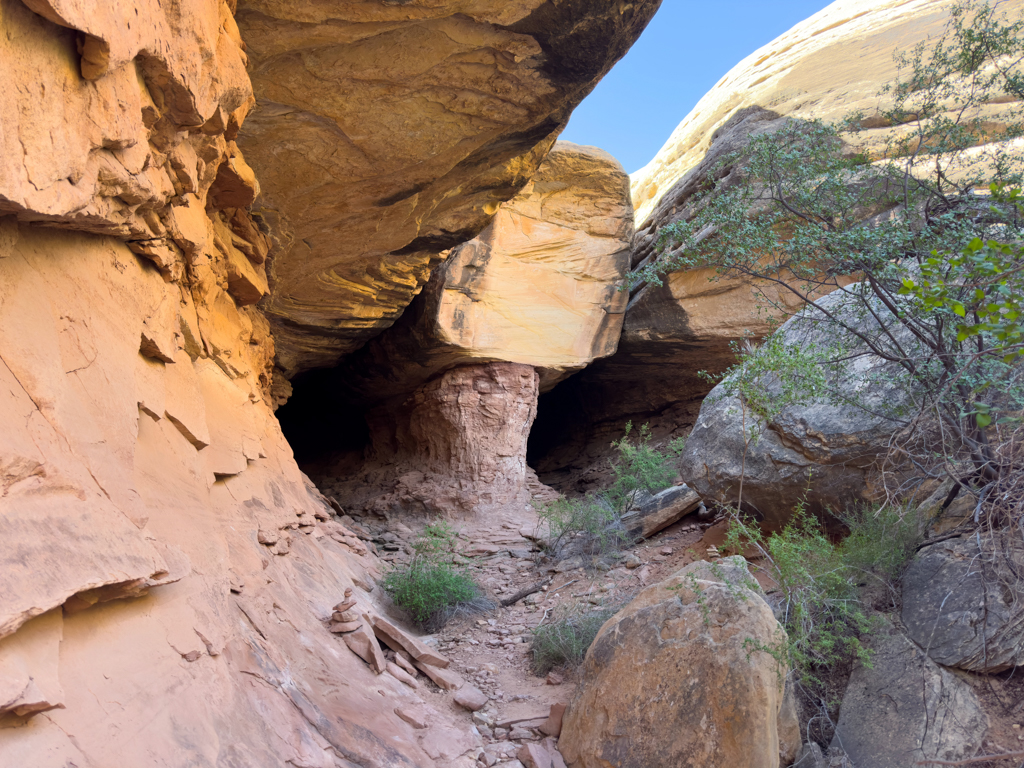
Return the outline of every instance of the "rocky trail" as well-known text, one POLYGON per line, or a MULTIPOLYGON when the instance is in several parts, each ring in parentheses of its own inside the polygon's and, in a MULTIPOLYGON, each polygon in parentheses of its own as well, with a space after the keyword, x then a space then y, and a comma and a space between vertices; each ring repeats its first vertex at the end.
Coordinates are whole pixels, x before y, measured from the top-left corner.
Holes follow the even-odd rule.
MULTIPOLYGON (((508 507, 500 517, 455 522, 464 563, 495 608, 457 617, 434 634, 418 637, 451 661, 447 670, 466 683, 453 692, 443 689, 414 668, 405 668, 426 706, 415 716, 426 729, 432 728, 431 711, 445 710, 479 732, 483 744, 482 765, 542 765, 535 750, 557 751, 550 739, 559 735, 561 714, 576 688, 576 670, 558 667, 545 674, 535 674, 530 647, 535 629, 569 612, 621 607, 644 587, 663 580, 693 561, 705 558, 723 542, 724 526, 691 514, 621 552, 614 567, 596 558, 587 564, 579 555, 556 561, 544 553, 542 523, 533 507, 526 506, 520 511, 508 507), (536 589, 507 607, 500 603, 532 588, 536 589)), ((387 520, 370 516, 354 517, 341 516, 341 523, 354 532, 389 565, 400 565, 410 560, 413 542, 425 521, 408 518, 387 520)), ((388 619, 400 624, 410 635, 419 635, 383 594, 379 601, 387 606, 388 619)), ((385 648, 385 656, 395 661, 397 654, 385 648)))

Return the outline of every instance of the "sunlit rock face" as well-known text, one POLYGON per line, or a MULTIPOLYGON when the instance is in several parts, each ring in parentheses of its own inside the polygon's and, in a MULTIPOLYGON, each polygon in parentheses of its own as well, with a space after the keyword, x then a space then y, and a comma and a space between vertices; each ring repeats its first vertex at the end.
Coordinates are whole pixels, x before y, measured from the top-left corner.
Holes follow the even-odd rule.
MULTIPOLYGON (((674 187, 702 159, 712 143, 714 134, 737 109, 757 105, 787 117, 836 121, 860 111, 868 121, 857 140, 870 148, 889 128, 880 120, 870 121, 884 103, 878 92, 898 74, 893 51, 910 52, 915 45, 942 33, 953 0, 838 0, 743 59, 717 83, 682 121, 652 161, 631 177, 639 227, 662 220, 674 204, 669 198, 674 187)), ((1012 16, 1021 9, 1020 0, 1000 4, 1012 16)), ((992 105, 995 121, 1005 115, 1006 105, 992 105)))
POLYGON ((345 384, 367 403, 405 394, 445 369, 473 362, 506 361, 529 365, 541 371, 541 389, 549 389, 556 381, 598 359, 613 354, 618 344, 628 294, 622 289, 629 262, 633 223, 627 176, 618 161, 599 149, 558 142, 534 177, 515 198, 500 206, 490 225, 476 238, 455 249, 445 264, 436 269, 423 293, 397 324, 368 344, 341 368, 345 384))
POLYGON ((393 323, 426 282, 441 253, 478 235, 498 209, 530 180, 565 124, 572 109, 636 39, 660 4, 659 0, 513 0, 324 3, 241 0, 238 13, 258 102, 238 141, 260 177, 263 193, 257 210, 270 223, 275 239, 271 273, 273 295, 264 305, 274 329, 280 366, 286 374, 332 364, 393 323))
POLYGON ((247 212, 260 188, 233 139, 254 101, 231 5, 215 0, 85 3, 68 0, 0 0, 0 432, 0 765, 22 768, 132 765, 336 768, 340 765, 469 766, 480 736, 445 711, 427 742, 394 709, 416 698, 395 677, 377 675, 324 624, 349 589, 360 612, 377 610, 370 592, 378 561, 332 517, 332 509, 300 472, 271 409, 270 378, 274 349, 267 321, 255 306, 268 289, 264 268, 270 243, 259 219, 247 212))

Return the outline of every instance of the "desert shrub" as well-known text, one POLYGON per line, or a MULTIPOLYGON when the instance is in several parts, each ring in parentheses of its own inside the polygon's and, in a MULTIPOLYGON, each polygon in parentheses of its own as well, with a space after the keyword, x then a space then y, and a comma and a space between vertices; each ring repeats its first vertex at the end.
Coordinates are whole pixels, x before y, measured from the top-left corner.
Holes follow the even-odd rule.
MULTIPOLYGON (((1020 191, 1024 181, 1024 156, 1016 139, 1024 135, 1024 18, 1008 19, 1001 6, 967 0, 952 5, 944 34, 896 55, 898 77, 881 92, 879 117, 893 127, 868 156, 855 145, 864 126, 863 114, 837 124, 793 119, 783 128, 754 136, 746 147, 726 158, 680 212, 678 221, 660 230, 661 255, 630 275, 633 285, 679 270, 711 269, 717 279, 741 279, 770 288, 759 293, 761 307, 782 318, 801 310, 825 326, 835 343, 827 349, 811 350, 823 370, 836 370, 841 361, 868 356, 887 363, 873 375, 895 380, 904 396, 883 414, 893 422, 893 437, 879 469, 890 499, 897 500, 918 477, 947 477, 974 494, 989 526, 1024 530, 1024 502, 1017 501, 1023 467, 1019 446, 1024 396, 1020 373, 1024 350, 1024 224, 1020 191), (987 121, 992 103, 1012 103, 997 136, 987 121), (844 310, 836 313, 822 297, 841 291, 844 310)), ((855 389, 838 385, 828 395, 856 407, 875 407, 855 389)))
POLYGON ((457 534, 446 522, 438 522, 427 526, 412 544, 414 555, 409 563, 391 567, 383 576, 381 586, 399 608, 408 611, 414 623, 429 631, 436 631, 454 615, 460 606, 473 606, 482 598, 479 588, 465 568, 458 564, 457 534))
POLYGON ((674 462, 683 451, 683 440, 673 440, 663 449, 652 446, 650 426, 644 424, 634 435, 632 423, 627 423, 623 437, 611 444, 616 452, 611 464, 615 479, 609 488, 601 493, 591 493, 579 498, 561 497, 538 508, 538 514, 548 531, 547 548, 556 555, 561 555, 571 548, 591 554, 605 554, 617 552, 634 542, 622 522, 622 518, 640 499, 643 494, 652 494, 671 485, 676 473, 674 462))
POLYGON ((783 531, 767 534, 751 519, 734 513, 724 548, 740 552, 754 546, 762 556, 759 566, 775 584, 767 597, 787 637, 775 644, 755 647, 787 663, 803 700, 821 715, 817 720, 819 741, 827 744, 850 672, 856 662, 871 665, 871 653, 861 640, 875 624, 861 597, 875 580, 892 590, 921 540, 917 518, 912 510, 892 507, 864 507, 846 512, 840 518, 850 532, 839 542, 801 504, 783 531))
POLYGON ((572 545, 591 554, 603 554, 617 551, 629 545, 630 538, 614 508, 598 495, 589 494, 579 498, 560 497, 538 509, 538 514, 548 530, 547 550, 557 555, 563 554, 572 545))
POLYGON ((623 437, 611 444, 616 452, 611 461, 615 480, 605 494, 609 504, 620 517, 632 509, 643 493, 654 493, 670 486, 677 472, 673 461, 681 455, 685 442, 682 438, 673 439, 663 450, 651 445, 651 431, 649 425, 643 424, 632 439, 633 427, 632 422, 627 422, 623 437))
POLYGON ((533 630, 532 647, 532 666, 535 673, 541 675, 553 669, 563 667, 577 667, 582 663, 588 650, 601 627, 617 610, 612 607, 597 607, 586 609, 575 606, 566 610, 556 619, 533 630))
POLYGON ((725 544, 728 549, 758 548, 763 556, 762 567, 777 586, 767 595, 780 624, 786 629, 786 637, 767 645, 751 642, 749 650, 765 651, 786 664, 806 709, 823 714, 818 723, 820 740, 830 736, 825 725, 835 717, 854 661, 870 664, 870 654, 859 637, 871 627, 868 615, 857 598, 856 575, 843 561, 841 549, 831 540, 818 521, 799 508, 790 523, 780 532, 766 536, 753 520, 735 515, 725 544))
POLYGON ((867 575, 875 577, 891 590, 901 578, 922 539, 921 524, 914 509, 906 506, 888 505, 880 506, 867 505, 838 514, 839 518, 849 530, 840 547, 844 564, 867 575))

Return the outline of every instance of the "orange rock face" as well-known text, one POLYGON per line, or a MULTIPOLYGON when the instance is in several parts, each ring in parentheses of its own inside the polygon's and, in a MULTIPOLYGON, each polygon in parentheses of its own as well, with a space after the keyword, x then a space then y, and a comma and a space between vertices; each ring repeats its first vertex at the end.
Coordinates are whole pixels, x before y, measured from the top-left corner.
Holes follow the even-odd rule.
POLYGON ((337 377, 365 403, 406 394, 438 374, 457 365, 503 360, 533 366, 540 372, 542 390, 598 359, 613 354, 617 346, 628 294, 621 289, 629 263, 633 223, 627 176, 618 161, 599 149, 558 142, 536 174, 517 196, 500 206, 488 227, 476 238, 454 249, 448 260, 434 272, 423 293, 398 323, 347 360, 337 377))
MULTIPOLYGON (((330 361, 391 323, 420 288, 442 251, 477 234, 505 201, 528 182, 575 104, 639 34, 659 3, 615 1, 595 14, 586 2, 281 3, 259 0, 242 3, 243 44, 231 1, 0 0, 0 341, 0 766, 86 766, 472 766, 480 737, 464 720, 426 706, 407 667, 383 675, 378 641, 368 629, 377 609, 372 591, 379 564, 298 469, 272 411, 288 387, 270 380, 275 351, 265 306, 282 335, 284 369, 330 361), (341 624, 363 634, 374 670, 349 645, 341 624), (256 81, 261 113, 242 128, 255 100, 247 65, 256 81)), ((507 363, 455 370, 379 420, 378 456, 417 465, 426 484, 454 469, 468 480, 463 488, 444 487, 442 507, 523 500, 525 440, 535 412, 538 378, 532 366, 507 363)), ((447 688, 460 681, 438 668, 447 688)))
POLYGON ((244 51, 229 4, 212 0, 101 4, 0 0, 0 104, 6 114, 0 139, 0 500, 0 765, 39 768, 94 765, 243 766, 434 765, 434 755, 457 767, 479 738, 442 711, 423 735, 394 712, 423 703, 417 693, 390 675, 379 677, 329 628, 334 606, 348 589, 361 610, 372 614, 376 558, 332 517, 332 510, 297 468, 271 409, 270 374, 274 348, 265 316, 254 306, 269 290, 265 267, 270 243, 263 222, 248 213, 260 186, 233 140, 253 100, 244 51))
POLYGON ((288 376, 308 368, 330 366, 395 321, 443 259, 443 252, 479 234, 498 208, 529 182, 574 108, 639 35, 660 4, 660 0, 564 0, 415 0, 401 3, 240 0, 238 13, 259 104, 242 129, 238 140, 264 187, 258 210, 271 223, 276 245, 273 263, 275 291, 265 306, 274 328, 280 366, 288 376))

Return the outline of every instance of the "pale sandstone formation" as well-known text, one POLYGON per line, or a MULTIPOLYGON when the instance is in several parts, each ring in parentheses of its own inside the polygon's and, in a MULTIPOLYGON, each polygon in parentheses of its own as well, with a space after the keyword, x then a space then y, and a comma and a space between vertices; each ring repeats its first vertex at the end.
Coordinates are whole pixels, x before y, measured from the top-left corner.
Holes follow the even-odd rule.
POLYGON ((273 294, 266 305, 278 346, 278 362, 288 377, 302 369, 331 365, 393 322, 422 287, 446 250, 478 235, 502 203, 514 196, 538 168, 574 107, 635 40, 659 6, 659 0, 615 0, 598 4, 584 0, 420 0, 392 4, 373 2, 324 3, 241 0, 238 13, 259 104, 238 139, 264 187, 258 210, 271 224, 276 244, 272 270, 273 294))
MULTIPOLYGON (((877 92, 897 74, 894 50, 910 51, 916 43, 940 35, 953 0, 838 0, 743 59, 716 84, 682 121, 653 160, 631 178, 638 223, 646 225, 660 219, 671 191, 708 151, 715 133, 737 109, 757 105, 788 117, 836 121, 859 110, 869 121, 883 103, 877 92)), ((870 145, 888 129, 881 121, 864 123, 870 129, 859 138, 870 145)), ((1012 16, 1022 7, 1020 0, 1000 4, 1012 16)))
MULTIPOLYGON (((720 159, 745 145, 751 136, 778 130, 790 119, 838 120, 855 111, 864 112, 863 131, 844 136, 861 150, 874 152, 890 129, 876 114, 884 102, 877 92, 897 74, 892 52, 909 49, 942 31, 952 0, 839 0, 741 61, 702 98, 649 165, 631 177, 637 228, 633 256, 634 267, 656 258, 661 228, 689 215, 688 204, 720 159)), ((769 315, 758 311, 760 289, 777 299, 779 289, 732 279, 711 282, 711 270, 695 270, 667 275, 664 286, 641 286, 633 290, 617 355, 597 362, 539 406, 539 421, 558 420, 549 440, 538 434, 532 458, 542 479, 563 488, 584 490, 607 481, 607 473, 600 470, 611 440, 621 435, 624 422, 650 420, 659 439, 687 432, 710 385, 696 374, 702 370, 721 372, 734 360, 729 344, 769 331, 769 315)), ((998 135, 1014 103, 988 105, 983 115, 991 132, 998 135)), ((719 183, 726 187, 740 174, 731 166, 719 183)), ((1013 17, 1024 5, 1020 0, 1001 5, 1013 17)), ((781 290, 782 306, 797 308, 791 295, 781 290)))
MULTIPOLYGON (((536 460, 539 473, 552 482, 564 484, 571 477, 582 491, 607 481, 607 472, 591 471, 607 451, 611 441, 621 436, 625 420, 648 421, 653 413, 656 438, 667 437, 672 430, 690 426, 710 385, 699 371, 723 371, 734 359, 733 345, 749 335, 759 336, 769 332, 769 316, 756 310, 764 301, 758 293, 765 290, 773 299, 792 310, 799 307, 783 289, 729 278, 713 281, 714 269, 670 273, 660 286, 646 283, 632 289, 616 354, 598 361, 551 396, 553 417, 563 423, 552 427, 552 447, 539 435, 536 460)), ((676 195, 680 207, 707 182, 723 158, 746 146, 754 135, 779 130, 788 121, 771 111, 753 107, 736 112, 716 133, 708 153, 680 184, 676 195)), ((653 238, 636 238, 631 262, 636 266, 656 256, 653 238)), ((741 176, 742 170, 734 165, 721 185, 741 176)))
POLYGON ((241 123, 254 102, 241 40, 228 5, 217 0, 190 0, 172 11, 154 0, 141 3, 111 2, 102 14, 71 0, 4 0, 1 6, 5 29, 18 32, 0 39, 0 108, 7 117, 0 138, 0 214, 15 214, 18 219, 120 237, 136 252, 152 260, 170 280, 182 277, 186 262, 198 269, 197 280, 220 283, 244 304, 254 304, 267 288, 261 265, 269 245, 247 214, 235 210, 250 205, 260 188, 233 141, 241 123), (83 53, 76 52, 76 39, 80 39, 83 53))
POLYGON ((445 369, 469 363, 507 361, 533 366, 541 374, 541 390, 550 389, 558 380, 616 351, 628 294, 621 289, 629 264, 634 224, 627 176, 615 159, 600 149, 557 142, 534 176, 516 197, 500 206, 489 226, 476 238, 454 249, 447 261, 435 270, 422 294, 394 326, 376 338, 341 367, 336 377, 364 403, 405 394, 445 369))
POLYGON ((399 511, 463 514, 552 494, 525 471, 526 438, 534 417, 538 387, 531 382, 536 369, 541 391, 577 369, 616 350, 627 294, 620 289, 627 266, 633 229, 627 177, 616 160, 598 149, 559 143, 521 194, 501 206, 492 222, 479 237, 457 248, 398 322, 335 370, 319 375, 324 384, 310 396, 323 399, 314 410, 304 404, 315 431, 325 412, 368 409, 369 447, 365 456, 321 460, 308 470, 318 479, 343 478, 345 489, 340 495, 347 509, 390 514, 399 511), (477 394, 457 394, 470 383, 490 388, 481 397, 483 412, 474 413, 477 394), (494 371, 516 371, 510 384, 494 371), (457 398, 438 413, 437 399, 457 398), (488 360, 516 364, 488 367, 488 360))
POLYGON ((732 768, 776 767, 780 765, 779 716, 792 717, 783 707, 786 672, 768 652, 750 650, 749 643, 773 645, 786 637, 740 556, 715 563, 695 562, 659 584, 647 588, 602 627, 584 661, 581 683, 564 716, 559 748, 569 765, 578 768, 648 768, 652 766, 692 766, 732 768))
MULTIPOLYGON (((741 61, 694 107, 650 164, 633 175, 632 189, 638 224, 633 266, 659 259, 658 237, 662 227, 692 216, 691 199, 726 155, 743 149, 752 137, 777 131, 791 121, 817 119, 832 123, 858 111, 864 115, 861 132, 843 134, 853 150, 877 154, 893 128, 876 114, 887 102, 878 92, 898 75, 894 51, 910 51, 914 45, 941 33, 953 0, 893 0, 881 3, 864 0, 839 0, 741 61)), ((783 316, 783 310, 765 309, 771 301, 791 313, 801 302, 782 287, 734 278, 711 281, 713 270, 694 270, 667 274, 664 287, 641 286, 631 299, 623 337, 624 350, 645 349, 649 357, 672 357, 672 349, 656 352, 661 344, 687 342, 721 356, 730 343, 747 335, 758 337, 770 331, 769 321, 783 316)), ((998 104, 985 107, 990 137, 1003 131, 1015 104, 998 104)), ((743 173, 735 164, 716 171, 718 188, 729 189, 743 173)), ((1024 6, 1017 0, 1001 6, 1012 15, 1024 6)))

